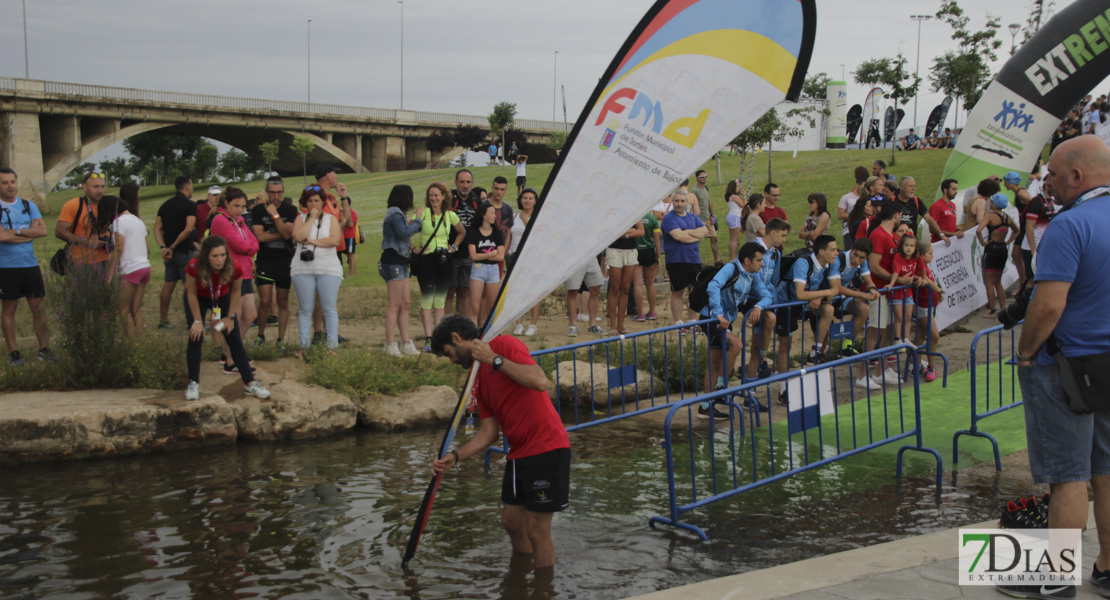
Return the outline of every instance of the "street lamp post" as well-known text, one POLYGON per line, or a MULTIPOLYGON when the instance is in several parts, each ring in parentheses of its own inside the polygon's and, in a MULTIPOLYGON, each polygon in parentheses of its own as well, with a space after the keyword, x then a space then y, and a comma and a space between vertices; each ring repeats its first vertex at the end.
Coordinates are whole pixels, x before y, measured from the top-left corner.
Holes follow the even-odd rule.
MULTIPOLYGON (((915 71, 915 81, 919 80, 920 54, 921 26, 922 22, 933 19, 933 15, 911 15, 910 19, 918 22, 918 28, 917 51, 915 71)), ((914 115, 913 124, 916 132, 917 127, 918 107, 918 99, 920 90, 919 86, 915 94, 914 105, 914 115)))
POLYGON ((307 102, 311 104, 311 25, 312 19, 307 20, 306 29, 307 69, 307 102))
POLYGON ((26 5, 26 0, 23 0, 22 6, 24 47, 25 53, 25 78, 29 80, 29 65, 28 42, 27 28, 26 5))
POLYGON ((398 2, 401 6, 400 51, 400 109, 403 109, 403 80, 404 68, 403 64, 404 42, 404 0, 398 0, 398 2))
POLYGON ((1012 42, 1010 55, 1013 56, 1016 50, 1016 36, 1020 29, 1020 24, 1016 23, 1013 23, 1008 26, 1012 36, 1012 42))
POLYGON ((557 93, 557 56, 560 51, 554 51, 553 81, 553 115, 552 122, 556 121, 557 93))

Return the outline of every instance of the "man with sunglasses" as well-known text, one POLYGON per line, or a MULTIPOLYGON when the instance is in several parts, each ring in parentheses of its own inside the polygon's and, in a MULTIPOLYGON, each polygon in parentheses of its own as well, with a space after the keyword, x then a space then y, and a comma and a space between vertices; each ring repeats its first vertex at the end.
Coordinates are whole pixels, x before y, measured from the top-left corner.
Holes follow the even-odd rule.
POLYGON ((36 205, 17 196, 18 186, 17 174, 10 167, 0 167, 0 303, 2 307, 2 330, 9 353, 9 364, 16 366, 25 364, 16 345, 15 318, 19 298, 25 298, 32 314, 33 324, 39 347, 38 360, 52 360, 47 349, 47 328, 42 306, 45 295, 45 287, 40 267, 31 242, 47 235, 46 225, 36 205))
POLYGON ((283 180, 277 176, 267 179, 265 191, 267 199, 266 204, 257 204, 252 210, 252 231, 259 241, 259 251, 257 255, 255 270, 255 282, 259 296, 258 333, 255 344, 260 345, 265 342, 265 332, 272 310, 275 286, 278 318, 278 334, 277 347, 279 351, 285 351, 284 342, 289 313, 289 293, 291 286, 291 263, 293 256, 293 247, 289 243, 298 211, 292 204, 284 202, 285 189, 283 180))
POLYGON ((97 207, 106 190, 106 183, 103 174, 93 172, 86 174, 82 187, 85 196, 72 199, 64 204, 55 228, 55 236, 68 244, 70 260, 76 264, 103 263, 108 260, 105 242, 97 238, 93 230, 97 215, 97 207))

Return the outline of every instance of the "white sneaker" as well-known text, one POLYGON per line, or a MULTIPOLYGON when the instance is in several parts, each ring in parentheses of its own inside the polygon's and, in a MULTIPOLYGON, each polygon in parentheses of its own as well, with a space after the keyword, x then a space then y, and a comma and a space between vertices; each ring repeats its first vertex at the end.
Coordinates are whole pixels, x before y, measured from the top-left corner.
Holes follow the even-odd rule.
POLYGON ((524 334, 529 337, 537 335, 537 326, 530 324, 527 328, 524 334))
POLYGON ((684 321, 682 320, 676 320, 674 323, 674 325, 678 326, 684 324, 684 321))
POLYGON ((194 381, 189 381, 188 388, 185 395, 186 400, 194 401, 199 399, 199 386, 198 382, 194 381))
POLYGON ((899 375, 895 370, 890 367, 887 367, 884 372, 881 380, 887 383, 897 384, 901 383, 901 379, 899 375))
POLYGON ((250 385, 244 387, 244 391, 246 395, 254 396, 259 399, 268 399, 272 393, 265 389, 261 384, 256 381, 252 381, 250 385))
POLYGON ((865 375, 855 381, 856 387, 862 388, 874 391, 882 389, 882 385, 873 380, 870 376, 865 375))
POLYGON ((400 352, 405 355, 412 356, 417 356, 421 353, 416 349, 412 340, 410 339, 404 344, 400 346, 400 352))
POLYGON ((577 337, 578 335, 578 330, 577 326, 570 326, 569 330, 568 337, 577 337))
POLYGON ((582 313, 578 313, 577 318, 578 321, 583 322, 588 322, 589 318, 587 314, 582 313))
POLYGON ((384 348, 385 353, 391 356, 396 357, 400 357, 402 356, 399 348, 398 343, 394 342, 394 343, 385 345, 384 348))
POLYGON ((518 322, 512 332, 512 335, 517 336, 521 336, 524 332, 524 328, 523 324, 519 323, 518 322))

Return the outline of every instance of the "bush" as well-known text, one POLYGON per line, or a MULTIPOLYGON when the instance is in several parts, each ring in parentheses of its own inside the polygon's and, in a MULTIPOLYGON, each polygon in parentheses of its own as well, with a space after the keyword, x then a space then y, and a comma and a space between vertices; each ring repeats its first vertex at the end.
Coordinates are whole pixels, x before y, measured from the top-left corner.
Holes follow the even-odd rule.
POLYGON ((8 367, 0 372, 0 389, 7 391, 59 391, 64 390, 126 387, 171 390, 185 389, 187 382, 186 357, 186 345, 180 335, 150 333, 140 338, 125 338, 110 357, 103 362, 114 364, 104 367, 106 373, 111 368, 111 383, 100 384, 96 381, 81 381, 74 378, 65 361, 52 362, 30 361, 23 367, 8 367))
POLYGON ((305 354, 307 366, 305 373, 306 382, 340 392, 354 398, 361 398, 377 394, 391 395, 410 391, 422 385, 445 385, 459 390, 465 383, 466 370, 444 359, 422 354, 415 359, 390 357, 379 349, 355 348, 346 349, 334 355, 322 346, 312 346, 305 354))
POLYGON ((125 326, 118 311, 118 282, 107 282, 107 264, 70 264, 67 275, 62 277, 47 273, 47 307, 52 316, 53 342, 68 387, 83 388, 108 388, 125 387, 128 376, 130 358, 127 346, 125 326))

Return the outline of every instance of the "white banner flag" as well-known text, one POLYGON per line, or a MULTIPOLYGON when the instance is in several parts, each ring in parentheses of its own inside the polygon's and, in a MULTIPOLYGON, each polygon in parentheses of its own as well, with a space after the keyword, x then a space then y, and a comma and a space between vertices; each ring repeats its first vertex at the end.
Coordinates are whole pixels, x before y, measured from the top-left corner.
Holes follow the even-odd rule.
MULTIPOLYGON (((969 232, 961 239, 952 238, 952 246, 947 246, 942 241, 933 244, 934 258, 931 267, 935 278, 947 295, 939 304, 935 320, 939 331, 943 330, 986 304, 987 299, 981 266, 982 248, 969 232)), ((1018 275, 1012 261, 1008 261, 1002 280, 1003 286, 1008 287, 1017 281, 1018 275)), ((994 324, 984 320, 983 324, 973 324, 971 329, 978 330, 994 324)), ((1009 302, 1004 298, 1003 305, 1009 302)))

